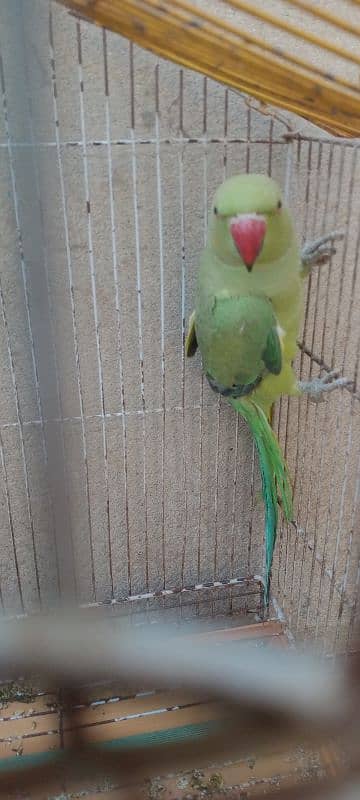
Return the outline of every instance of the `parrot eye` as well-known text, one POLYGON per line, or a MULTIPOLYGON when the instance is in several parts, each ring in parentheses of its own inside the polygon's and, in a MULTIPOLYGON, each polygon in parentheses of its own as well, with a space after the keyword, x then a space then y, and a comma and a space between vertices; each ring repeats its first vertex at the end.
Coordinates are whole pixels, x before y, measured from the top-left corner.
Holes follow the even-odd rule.
POLYGON ((218 213, 218 208, 215 206, 213 210, 215 215, 219 214, 218 213))
POLYGON ((282 202, 283 201, 279 200, 277 206, 278 209, 280 210, 282 207, 282 202))

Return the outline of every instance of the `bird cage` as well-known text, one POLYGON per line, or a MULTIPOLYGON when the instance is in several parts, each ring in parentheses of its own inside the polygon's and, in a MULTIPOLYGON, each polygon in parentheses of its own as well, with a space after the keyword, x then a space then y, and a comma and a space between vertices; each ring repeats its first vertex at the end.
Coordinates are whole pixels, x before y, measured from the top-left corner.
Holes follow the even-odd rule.
POLYGON ((24 8, 24 30, 19 29, 17 4, 4 4, 2 52, 2 293, 1 419, 2 541, 1 596, 5 615, 30 614, 53 607, 68 593, 78 604, 156 618, 262 613, 263 523, 257 462, 248 432, 225 402, 215 397, 202 377, 200 360, 184 357, 184 333, 192 307, 197 266, 206 235, 208 207, 215 189, 225 176, 248 170, 268 173, 279 181, 292 212, 301 242, 336 229, 346 233, 330 263, 313 272, 308 283, 297 367, 302 378, 338 367, 355 385, 333 395, 323 404, 283 398, 275 409, 274 425, 286 454, 294 484, 296 522, 279 530, 272 580, 273 613, 284 613, 294 635, 316 637, 330 651, 348 647, 356 612, 358 569, 359 452, 358 397, 359 322, 357 261, 359 245, 358 142, 332 137, 298 118, 263 107, 205 77, 162 60, 114 34, 75 17, 58 4, 49 3, 37 0, 30 15, 24 8))
POLYGON ((221 619, 222 627, 277 618, 296 641, 311 639, 327 654, 350 652, 356 647, 359 576, 360 446, 359 397, 360 321, 359 313, 360 181, 359 140, 336 137, 294 114, 265 105, 212 78, 166 60, 111 31, 93 25, 54 1, 8 2, 1 4, 1 134, 0 443, 0 596, 4 618, 36 615, 71 602, 87 613, 131 618, 135 624, 203 620, 205 626, 221 619), (294 487, 295 521, 279 525, 272 573, 270 610, 263 608, 264 522, 257 458, 248 429, 221 397, 213 393, 202 375, 200 358, 185 359, 185 334, 193 303, 199 258, 206 239, 209 206, 215 189, 226 176, 246 171, 266 173, 279 181, 302 243, 332 231, 344 232, 329 263, 312 270, 305 291, 305 310, 296 363, 297 374, 304 380, 339 369, 352 383, 317 405, 304 398, 281 398, 272 421, 288 463, 294 487))

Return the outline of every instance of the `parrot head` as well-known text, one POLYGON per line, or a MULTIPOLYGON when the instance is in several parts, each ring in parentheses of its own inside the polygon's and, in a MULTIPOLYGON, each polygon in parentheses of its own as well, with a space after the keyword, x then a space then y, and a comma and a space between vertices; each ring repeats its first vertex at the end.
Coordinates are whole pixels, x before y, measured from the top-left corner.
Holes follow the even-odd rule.
POLYGON ((216 252, 223 261, 239 266, 243 264, 250 273, 256 263, 270 262, 281 256, 288 246, 291 223, 288 212, 283 207, 280 188, 274 180, 263 174, 244 174, 230 177, 219 187, 215 195, 210 218, 210 241, 216 252))

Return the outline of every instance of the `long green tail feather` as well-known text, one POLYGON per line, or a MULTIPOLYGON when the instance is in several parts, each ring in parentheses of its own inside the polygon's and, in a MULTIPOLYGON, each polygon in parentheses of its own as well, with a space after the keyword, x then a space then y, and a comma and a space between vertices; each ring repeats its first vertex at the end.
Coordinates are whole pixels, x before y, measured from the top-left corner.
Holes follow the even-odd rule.
POLYGON ((234 408, 247 422, 254 438, 259 457, 265 513, 265 585, 264 599, 267 606, 269 599, 269 588, 271 569, 276 538, 278 517, 278 495, 280 495, 281 503, 286 518, 289 522, 293 515, 291 482, 287 466, 278 441, 263 410, 251 399, 239 399, 229 398, 229 401, 234 408))

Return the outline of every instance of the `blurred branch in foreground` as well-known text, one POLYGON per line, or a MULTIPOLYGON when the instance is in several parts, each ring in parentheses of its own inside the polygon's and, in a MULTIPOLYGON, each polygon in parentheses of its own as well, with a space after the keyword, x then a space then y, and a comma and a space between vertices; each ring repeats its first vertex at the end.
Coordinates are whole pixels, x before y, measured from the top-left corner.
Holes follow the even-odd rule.
MULTIPOLYGON (((292 742, 320 746, 335 738, 346 752, 349 765, 349 777, 358 770, 358 689, 344 663, 318 659, 314 654, 268 648, 261 653, 247 644, 240 642, 236 649, 213 646, 195 635, 198 629, 193 626, 190 636, 163 626, 131 628, 125 621, 115 629, 112 621, 87 621, 82 614, 59 615, 1 623, 0 678, 4 680, 22 675, 37 675, 53 685, 71 691, 73 699, 79 687, 92 682, 119 680, 125 685, 140 685, 150 689, 181 688, 219 703, 219 717, 205 736, 178 743, 109 752, 97 746, 84 744, 81 729, 73 733, 72 747, 55 756, 52 763, 2 775, 0 794, 5 797, 12 787, 47 786, 50 792, 52 779, 60 773, 69 776, 83 774, 88 778, 106 770, 107 774, 121 779, 124 783, 136 773, 137 779, 198 764, 200 759, 229 758, 244 746, 259 754, 274 746, 286 748, 292 742)), ((340 782, 346 777, 344 772, 320 784, 303 786, 300 792, 286 790, 284 797, 351 797, 340 793, 340 782)))

